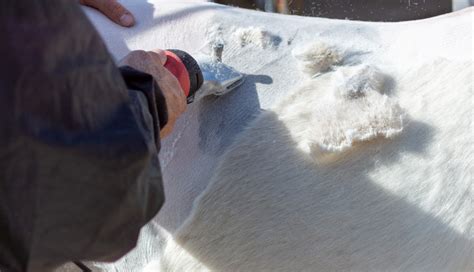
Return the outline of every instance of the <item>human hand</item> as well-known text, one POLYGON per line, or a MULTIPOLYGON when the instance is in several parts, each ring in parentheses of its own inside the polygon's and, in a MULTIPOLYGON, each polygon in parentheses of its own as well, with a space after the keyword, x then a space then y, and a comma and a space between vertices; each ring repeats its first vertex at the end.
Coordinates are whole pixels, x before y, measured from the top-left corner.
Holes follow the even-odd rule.
POLYGON ((78 0, 81 5, 89 6, 96 9, 102 13, 114 22, 122 26, 126 27, 130 27, 134 25, 135 21, 134 17, 130 11, 125 8, 119 3, 115 0, 78 0))
POLYGON ((121 60, 119 64, 122 66, 127 65, 133 68, 152 75, 158 84, 162 92, 165 97, 168 115, 168 122, 164 128, 160 132, 160 137, 164 138, 171 133, 178 118, 186 109, 187 104, 185 95, 179 82, 174 75, 165 68, 164 65, 166 63, 167 57, 163 50, 156 49, 152 51, 145 51, 139 50, 130 52, 125 58, 121 60))

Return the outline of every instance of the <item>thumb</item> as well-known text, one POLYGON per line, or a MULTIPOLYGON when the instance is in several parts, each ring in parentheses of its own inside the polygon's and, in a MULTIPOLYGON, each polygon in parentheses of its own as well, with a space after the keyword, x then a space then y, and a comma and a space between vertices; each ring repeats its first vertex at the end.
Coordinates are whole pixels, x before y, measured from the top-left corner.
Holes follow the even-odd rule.
POLYGON ((133 26, 135 23, 135 19, 131 12, 124 7, 116 0, 80 0, 79 3, 95 8, 101 12, 110 19, 116 23, 122 26, 127 27, 133 26))

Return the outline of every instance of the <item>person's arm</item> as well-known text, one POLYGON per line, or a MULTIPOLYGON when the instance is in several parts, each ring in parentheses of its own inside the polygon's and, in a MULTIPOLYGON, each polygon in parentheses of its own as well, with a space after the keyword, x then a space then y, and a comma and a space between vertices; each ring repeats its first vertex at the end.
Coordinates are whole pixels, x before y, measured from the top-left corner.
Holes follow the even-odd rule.
POLYGON ((124 68, 121 73, 114 64, 100 38, 77 5, 70 1, 50 0, 37 1, 21 0, 8 0, 0 3, 0 55, 2 59, 0 72, 0 271, 47 271, 62 263, 73 260, 114 261, 135 246, 140 228, 158 212, 164 201, 162 180, 157 154, 159 150, 159 128, 166 118, 161 113, 168 103, 165 84, 157 85, 149 72, 124 68), (150 93, 155 95, 155 101, 150 102, 150 93), (165 97, 164 102, 156 98, 161 94, 165 97))

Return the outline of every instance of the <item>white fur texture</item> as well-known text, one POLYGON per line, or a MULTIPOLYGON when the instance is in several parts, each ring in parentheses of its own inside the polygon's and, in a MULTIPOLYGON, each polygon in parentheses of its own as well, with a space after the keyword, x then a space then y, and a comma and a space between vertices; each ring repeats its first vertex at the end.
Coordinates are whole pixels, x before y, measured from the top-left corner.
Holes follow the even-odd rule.
POLYGON ((241 47, 246 47, 244 46, 252 45, 257 46, 265 50, 268 47, 276 47, 281 42, 281 38, 277 35, 273 34, 269 31, 259 27, 247 27, 245 28, 237 28, 234 33, 234 39, 238 41, 241 47))
MULTIPOLYGON (((473 257, 472 190, 473 157, 472 152, 472 70, 472 31, 474 8, 430 19, 398 23, 379 23, 280 15, 227 7, 211 3, 192 3, 186 0, 119 0, 138 18, 134 28, 121 28, 93 9, 84 8, 115 58, 120 59, 133 49, 178 48, 195 55, 208 52, 209 42, 225 42, 223 62, 248 75, 242 88, 216 99, 204 99, 190 105, 178 122, 172 135, 162 142, 161 158, 167 200, 156 218, 143 228, 137 248, 113 264, 100 264, 105 272, 141 272, 148 263, 152 271, 197 271, 201 270, 240 271, 284 270, 328 271, 335 267, 355 271, 454 271, 471 270, 473 257), (269 111, 275 111, 275 104, 291 94, 309 76, 297 73, 297 65, 291 53, 294 48, 314 40, 323 41, 342 49, 344 61, 329 68, 334 80, 342 65, 366 63, 391 76, 383 94, 399 104, 407 116, 401 134, 389 139, 382 137, 355 143, 343 152, 335 152, 334 159, 320 164, 299 149, 285 125, 275 120, 269 111), (238 28, 259 27, 277 34, 281 41, 277 47, 262 48, 254 43, 243 47, 233 32, 238 28), (268 111, 255 122, 254 117, 262 111, 268 111), (194 207, 193 201, 206 190, 194 207)), ((345 86, 344 82, 336 80, 328 86, 345 86)))
POLYGON ((333 65, 339 64, 342 60, 342 55, 336 48, 331 46, 326 43, 319 41, 306 44, 303 46, 295 48, 292 52, 293 56, 299 61, 299 69, 310 76, 316 75, 320 73, 328 71, 333 65))
MULTIPOLYGON (((201 195, 191 217, 178 232, 172 245, 166 248, 164 262, 175 265, 167 267, 166 271, 198 271, 207 269, 217 271, 466 271, 471 271, 474 264, 473 246, 472 135, 472 107, 466 100, 472 99, 472 63, 439 60, 410 71, 398 78, 396 92, 401 104, 408 111, 410 121, 399 136, 390 140, 372 140, 354 147, 336 160, 324 165, 315 164, 312 158, 300 150, 292 132, 312 127, 326 129, 314 119, 297 121, 284 117, 298 96, 306 97, 291 111, 302 112, 317 111, 321 104, 314 104, 320 94, 316 91, 304 88, 272 111, 265 112, 244 132, 236 143, 224 156, 216 174, 206 192, 201 195)), ((333 89, 323 89, 331 79, 320 77, 314 80, 322 84, 318 91, 331 93, 333 89)), ((343 102, 349 107, 352 98, 343 102)), ((368 90, 372 95, 379 92, 368 90)))
POLYGON ((307 81, 302 89, 275 108, 278 115, 279 120, 286 124, 289 132, 301 151, 311 156, 315 161, 322 162, 330 158, 334 158, 336 154, 348 150, 356 142, 372 140, 380 136, 389 138, 400 133, 403 128, 403 116, 402 111, 396 99, 384 94, 384 75, 371 66, 365 65, 342 67, 335 72, 307 81))

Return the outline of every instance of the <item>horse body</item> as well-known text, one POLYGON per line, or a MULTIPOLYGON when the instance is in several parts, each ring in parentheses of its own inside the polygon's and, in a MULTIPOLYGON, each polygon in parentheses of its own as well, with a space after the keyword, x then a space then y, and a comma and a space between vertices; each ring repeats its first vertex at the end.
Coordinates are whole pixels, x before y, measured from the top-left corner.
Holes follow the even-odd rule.
POLYGON ((208 97, 190 105, 171 136, 165 140, 160 154, 167 198, 164 208, 154 220, 144 227, 137 248, 115 264, 101 265, 105 269, 140 272, 147 263, 154 262, 163 270, 309 270, 313 269, 358 270, 468 270, 473 265, 472 150, 472 112, 469 96, 472 100, 472 9, 425 20, 397 23, 371 23, 269 14, 192 1, 148 2, 122 1, 136 16, 138 23, 134 28, 126 29, 114 25, 94 11, 87 9, 87 14, 100 33, 113 56, 118 60, 133 49, 176 48, 195 54, 207 54, 214 42, 225 42, 223 61, 247 75, 245 85, 223 97, 208 97), (321 166, 296 148, 298 139, 286 137, 312 123, 285 123, 282 113, 294 102, 287 97, 328 89, 318 78, 310 88, 298 88, 310 79, 298 70, 298 63, 292 55, 295 48, 316 41, 322 41, 337 49, 344 59, 334 69, 364 64, 374 66, 388 76, 385 91, 406 113, 403 131, 392 139, 369 141, 357 146, 342 158, 321 166), (267 142, 271 139, 283 143, 279 149, 273 149, 267 142), (294 165, 280 165, 286 158, 294 158, 294 165), (241 187, 230 186, 241 181, 241 187), (246 166, 245 161, 256 162, 246 166))

